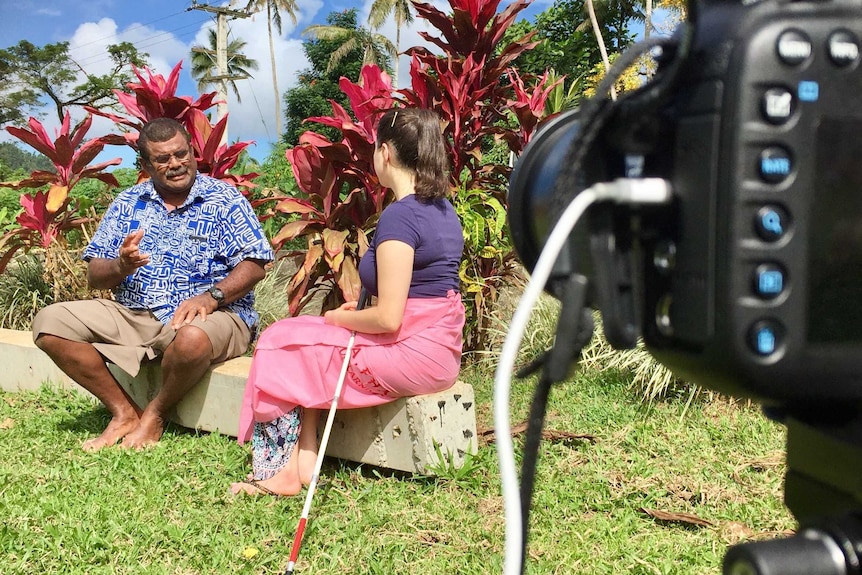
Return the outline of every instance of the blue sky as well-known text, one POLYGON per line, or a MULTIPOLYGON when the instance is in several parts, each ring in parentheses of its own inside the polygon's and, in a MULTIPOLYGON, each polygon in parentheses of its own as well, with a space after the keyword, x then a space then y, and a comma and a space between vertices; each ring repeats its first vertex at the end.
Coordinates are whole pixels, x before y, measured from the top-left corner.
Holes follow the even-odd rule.
MULTIPOLYGON (((125 41, 133 42, 140 51, 149 53, 152 71, 167 76, 178 62, 184 62, 178 94, 197 97, 197 88, 189 73, 190 46, 207 43, 207 30, 215 26, 214 14, 192 8, 192 0, 0 0, 0 48, 12 46, 25 39, 38 46, 68 40, 73 58, 87 72, 100 73, 111 63, 104 50, 107 45, 125 41)), ((247 40, 246 55, 258 61, 259 67, 253 79, 238 82, 241 104, 229 93, 229 141, 256 141, 247 150, 258 159, 266 157, 277 138, 274 113, 275 99, 272 83, 266 16, 262 12, 249 18, 231 20, 230 33, 247 40)), ((353 2, 313 0, 296 0, 298 21, 295 26, 287 13, 282 16, 282 33, 276 43, 278 88, 281 93, 293 86, 298 71, 309 67, 301 48, 303 30, 311 24, 324 23, 328 13, 358 7, 360 22, 365 23, 371 0, 357 0, 353 2)), ((412 30, 402 31, 401 48, 422 44, 418 31, 427 28, 424 21, 417 20, 412 30)), ((111 130, 111 123, 97 118, 88 136, 95 136, 111 130)), ((111 145, 98 160, 116 157, 130 158, 132 154, 111 145)), ((535 0, 523 14, 531 15, 548 7, 551 0, 535 0)), ((409 84, 407 74, 409 63, 403 58, 400 65, 400 87, 409 84)), ((380 31, 395 39, 395 25, 391 21, 380 31)), ((47 115, 44 122, 50 133, 57 122, 52 115, 47 115)), ((232 8, 244 8, 247 0, 233 0, 232 8)), ((211 0, 213 6, 229 6, 228 1, 211 0)), ((0 135, 0 141, 11 141, 4 130, 0 135)), ((446 11, 448 3, 440 7, 446 11)))

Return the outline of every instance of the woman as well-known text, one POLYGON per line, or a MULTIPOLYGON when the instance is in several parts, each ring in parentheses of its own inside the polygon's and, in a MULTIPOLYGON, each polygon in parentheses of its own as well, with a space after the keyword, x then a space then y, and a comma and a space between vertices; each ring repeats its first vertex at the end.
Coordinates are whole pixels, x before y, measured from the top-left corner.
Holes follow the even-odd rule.
POLYGON ((246 389, 238 436, 240 443, 252 439, 253 472, 246 481, 231 484, 232 493, 295 495, 310 482, 318 452, 317 429, 321 410, 330 406, 351 331, 357 332, 339 408, 359 408, 383 404, 400 397, 438 392, 452 387, 459 373, 465 310, 460 299, 458 270, 463 247, 463 233, 448 196, 448 158, 438 116, 428 109, 390 109, 379 119, 373 163, 381 185, 392 190, 396 200, 382 211, 371 245, 360 261, 359 272, 363 286, 377 299, 375 306, 356 311, 356 302, 349 302, 321 317, 303 316, 278 321, 265 330, 257 343, 246 389))

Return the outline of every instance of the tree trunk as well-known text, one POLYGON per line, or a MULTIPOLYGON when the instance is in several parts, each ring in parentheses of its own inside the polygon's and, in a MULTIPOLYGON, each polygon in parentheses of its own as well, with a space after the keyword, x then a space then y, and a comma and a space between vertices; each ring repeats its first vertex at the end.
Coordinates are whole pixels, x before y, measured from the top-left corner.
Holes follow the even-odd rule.
POLYGON ((394 78, 392 86, 394 91, 398 89, 399 64, 400 58, 400 25, 396 25, 396 51, 394 67, 394 78))
POLYGON ((645 5, 645 25, 644 38, 647 39, 650 37, 650 33, 652 25, 651 21, 652 13, 652 6, 653 8, 652 0, 646 0, 645 5))
POLYGON ((271 3, 267 3, 267 15, 269 42, 272 74, 275 99, 275 106, 276 124, 277 136, 276 141, 280 141, 282 133, 282 121, 280 109, 280 97, 277 82, 277 77, 276 64, 272 31, 271 3))
MULTIPOLYGON (((593 29, 603 61, 606 74, 610 69, 610 65, 606 47, 604 42, 599 24, 596 15, 593 2, 592 0, 587 0, 587 4, 588 12, 593 29)), ((612 84, 610 90, 612 99, 616 101, 616 92, 615 88, 612 84)), ((596 95, 601 98, 602 94, 596 95)))

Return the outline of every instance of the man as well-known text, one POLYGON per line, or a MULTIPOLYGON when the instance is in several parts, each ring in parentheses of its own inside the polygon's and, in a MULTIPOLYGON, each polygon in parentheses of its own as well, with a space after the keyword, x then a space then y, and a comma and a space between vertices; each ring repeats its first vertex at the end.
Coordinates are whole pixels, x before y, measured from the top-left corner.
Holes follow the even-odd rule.
POLYGON ((113 289, 116 300, 96 299, 53 304, 41 310, 33 320, 34 341, 67 375, 102 401, 113 417, 100 436, 84 442, 83 449, 91 451, 121 443, 122 448, 139 448, 156 443, 163 433, 167 412, 201 379, 211 364, 244 354, 253 338, 257 322, 252 287, 265 276, 265 265, 274 258, 273 251, 248 201, 232 186, 199 173, 187 131, 175 120, 158 117, 142 127, 138 142, 141 164, 151 179, 121 192, 108 209, 82 258, 87 261, 89 285, 95 289, 113 289), (160 391, 143 410, 136 405, 106 367, 105 359, 136 376, 142 360, 161 356, 163 381, 160 391))

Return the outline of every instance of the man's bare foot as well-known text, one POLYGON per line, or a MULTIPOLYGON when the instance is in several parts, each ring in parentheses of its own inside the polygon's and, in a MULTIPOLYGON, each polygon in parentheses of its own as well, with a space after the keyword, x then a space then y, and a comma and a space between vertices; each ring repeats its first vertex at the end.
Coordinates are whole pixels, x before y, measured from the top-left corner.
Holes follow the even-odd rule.
POLYGON ((137 428, 125 436, 119 446, 123 449, 134 449, 139 450, 156 444, 160 439, 164 430, 164 422, 162 418, 153 415, 149 413, 144 413, 137 428))
POLYGON ((106 447, 114 446, 119 441, 125 437, 139 426, 140 418, 135 414, 134 416, 118 417, 114 416, 100 436, 85 441, 82 445, 82 450, 90 452, 97 451, 106 447))
POLYGON ((235 495, 241 494, 256 495, 291 496, 299 494, 302 489, 302 486, 297 477, 288 478, 286 472, 281 472, 268 480, 257 480, 251 479, 239 482, 235 482, 231 484, 230 489, 231 493, 235 495))

